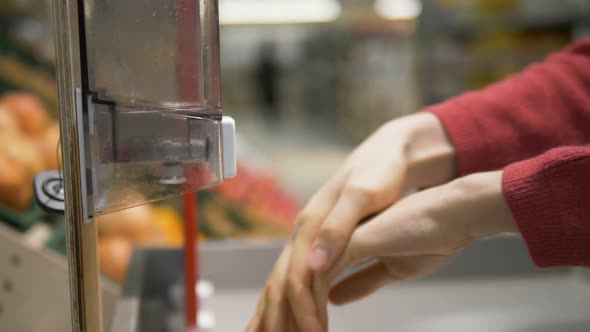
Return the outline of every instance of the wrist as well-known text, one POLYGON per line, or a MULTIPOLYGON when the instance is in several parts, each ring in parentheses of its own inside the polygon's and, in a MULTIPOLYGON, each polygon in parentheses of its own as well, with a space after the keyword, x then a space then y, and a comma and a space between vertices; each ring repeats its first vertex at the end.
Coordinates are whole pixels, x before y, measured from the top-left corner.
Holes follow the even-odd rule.
POLYGON ((461 208, 458 212, 464 220, 470 238, 474 240, 480 239, 503 233, 517 233, 518 229, 513 217, 510 209, 504 197, 502 187, 502 177, 503 171, 496 171, 492 172, 478 173, 464 177, 453 182, 453 187, 452 192, 456 193, 458 198, 457 206, 461 208))
POLYGON ((445 183, 451 180, 455 177, 455 150, 447 136, 441 123, 434 114, 427 112, 420 112, 401 119, 398 124, 404 132, 405 146, 404 154, 406 159, 407 169, 407 178, 412 187, 418 188, 429 187, 445 183))

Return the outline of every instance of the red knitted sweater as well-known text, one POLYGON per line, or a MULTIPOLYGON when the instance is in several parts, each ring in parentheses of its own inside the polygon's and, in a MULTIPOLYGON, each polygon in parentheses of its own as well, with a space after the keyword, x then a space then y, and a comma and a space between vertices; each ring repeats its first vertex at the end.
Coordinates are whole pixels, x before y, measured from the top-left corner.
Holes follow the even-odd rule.
POLYGON ((504 168, 503 183, 504 195, 521 232, 528 246, 531 257, 538 266, 590 266, 590 145, 584 145, 590 143, 590 39, 586 39, 548 57, 544 62, 530 66, 522 72, 477 92, 469 92, 428 109, 438 116, 457 152, 458 171, 460 175, 504 168))

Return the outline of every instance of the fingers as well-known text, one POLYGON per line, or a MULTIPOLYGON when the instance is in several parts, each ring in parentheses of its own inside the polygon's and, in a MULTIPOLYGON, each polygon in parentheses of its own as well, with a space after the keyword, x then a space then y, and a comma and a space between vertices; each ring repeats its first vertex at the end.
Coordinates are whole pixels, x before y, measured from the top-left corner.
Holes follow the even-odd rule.
POLYGON ((301 248, 299 251, 294 251, 291 259, 291 263, 289 267, 289 275, 287 281, 287 296, 297 325, 301 331, 318 332, 324 331, 323 325, 320 316, 321 314, 317 308, 311 292, 312 282, 312 272, 307 268, 306 260, 310 249, 300 245, 305 242, 306 234, 296 239, 294 246, 301 248))
POLYGON ((308 265, 313 271, 322 272, 328 269, 341 253, 345 247, 358 222, 365 216, 373 211, 368 210, 371 204, 370 194, 358 191, 349 190, 345 190, 336 203, 333 209, 322 224, 308 259, 308 265))
POLYGON ((287 297, 285 293, 286 279, 288 270, 287 269, 291 252, 291 246, 287 245, 279 257, 272 272, 263 294, 256 314, 251 324, 253 332, 262 332, 283 331, 281 327, 286 325, 286 318, 288 311, 287 297))
POLYGON ((293 312, 289 305, 289 311, 287 323, 287 330, 286 328, 285 332, 302 332, 298 328, 294 318, 293 312))
MULTIPOLYGON (((320 223, 325 217, 334 204, 338 195, 341 176, 337 176, 332 179, 321 189, 315 195, 298 217, 295 230, 288 244, 277 261, 267 283, 265 291, 261 299, 257 312, 248 327, 248 332, 299 331, 292 308, 289 304, 289 289, 302 288, 310 288, 308 276, 303 268, 305 264, 300 262, 307 256, 309 247, 320 223), (303 250, 304 253, 292 257, 292 253, 303 250), (298 246, 300 250, 293 250, 298 246)), ((299 318, 310 313, 302 313, 298 310, 299 318)), ((313 309, 314 304, 306 307, 313 309)), ((308 331, 302 328, 301 331, 308 331)), ((317 316, 314 311, 313 316, 317 316)), ((305 324, 302 320, 301 324, 305 324)))
POLYGON ((365 297, 388 284, 395 281, 408 280, 415 279, 430 274, 444 265, 450 260, 450 256, 428 255, 422 256, 396 257, 381 259, 379 263, 374 264, 348 277, 332 288, 329 295, 331 302, 338 305, 348 303, 365 297))
MULTIPOLYGON (((325 217, 334 204, 339 194, 340 184, 343 180, 343 176, 340 172, 317 192, 297 218, 296 228, 288 244, 277 261, 269 279, 255 315, 248 327, 248 332, 298 331, 292 309, 288 302, 289 293, 288 288, 305 287, 309 288, 305 271, 300 267, 306 265, 301 263, 301 254, 298 262, 291 257, 293 250, 296 246, 305 249, 305 242, 309 247, 320 223, 325 217), (290 286, 288 286, 288 280, 291 280, 290 286)), ((298 312, 300 318, 309 313, 302 313, 298 312)), ((305 250, 304 258, 310 250, 305 250)), ((313 303, 309 308, 314 308, 313 303)), ((301 324, 305 324, 302 319, 301 324)))
POLYGON ((323 329, 327 332, 328 326, 328 313, 327 309, 328 301, 328 296, 332 282, 330 279, 328 279, 326 274, 314 273, 312 285, 313 296, 314 300, 323 329))
MULTIPOLYGON (((316 237, 321 224, 332 209, 340 193, 341 185, 345 179, 344 174, 340 174, 334 178, 313 197, 298 218, 296 232, 291 240, 292 252, 288 266, 284 271, 288 271, 285 277, 286 281, 286 295, 292 311, 296 324, 301 331, 323 331, 323 324, 313 298, 311 290, 311 279, 312 275, 307 265, 307 258, 311 249, 311 245, 316 237)), ((278 314, 274 312, 271 314, 278 314)))
POLYGON ((264 323, 264 332, 277 332, 284 331, 287 325, 288 305, 284 296, 275 294, 279 290, 273 290, 266 293, 267 302, 268 304, 265 309, 264 323))
POLYGON ((293 244, 294 249, 291 256, 291 260, 288 271, 287 284, 287 296, 297 325, 302 331, 317 332, 323 331, 322 324, 311 291, 312 272, 308 268, 306 263, 309 252, 310 239, 312 239, 316 229, 304 225, 299 236, 295 240, 293 244))
POLYGON ((288 287, 288 292, 287 292, 289 301, 297 325, 301 331, 318 332, 322 332, 325 330, 319 316, 315 303, 308 285, 297 282, 295 283, 290 283, 288 287))
POLYGON ((389 170, 380 169, 384 165, 376 164, 368 174, 356 172, 349 176, 333 209, 322 224, 308 261, 309 268, 317 272, 323 272, 329 269, 342 253, 357 225, 364 218, 387 207, 396 201, 401 193, 404 171, 400 165, 399 169, 389 170), (390 174, 385 181, 383 174, 390 174))
POLYGON ((346 182, 334 207, 322 224, 309 258, 308 265, 313 271, 323 272, 329 269, 342 253, 356 227, 362 219, 391 205, 398 199, 403 190, 405 168, 402 164, 392 170, 390 163, 374 163, 370 169, 356 170, 347 178, 346 182))
POLYGON ((339 305, 347 303, 367 296, 394 280, 392 276, 387 269, 382 263, 378 263, 365 269, 355 273, 333 287, 329 294, 330 301, 335 304, 339 305))
POLYGON ((246 332, 259 332, 263 331, 263 325, 262 323, 265 305, 265 293, 263 293, 263 295, 259 301, 256 312, 254 316, 248 325, 246 329, 246 332))

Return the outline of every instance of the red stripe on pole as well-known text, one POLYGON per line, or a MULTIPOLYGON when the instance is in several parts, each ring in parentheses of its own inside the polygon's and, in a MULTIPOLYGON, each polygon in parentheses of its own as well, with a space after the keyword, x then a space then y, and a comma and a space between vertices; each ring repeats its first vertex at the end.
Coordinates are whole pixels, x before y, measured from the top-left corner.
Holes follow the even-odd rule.
POLYGON ((198 299, 195 288, 198 278, 198 263, 197 218, 197 208, 196 195, 194 192, 183 195, 184 225, 184 266, 185 276, 184 281, 185 287, 185 296, 186 322, 187 328, 192 328, 197 327, 197 315, 199 308, 198 299))
MULTIPOLYGON (((176 0, 177 23, 176 30, 177 62, 176 71, 178 96, 182 102, 187 102, 191 104, 202 103, 201 81, 202 76, 200 22, 199 0, 176 0)), ((196 193, 189 193, 183 196, 184 220, 184 236, 185 240, 184 247, 186 322, 187 329, 198 328, 197 316, 199 309, 198 297, 195 289, 198 278, 198 259, 197 226, 198 222, 196 193)), ((186 179, 192 179, 199 174, 185 174, 186 179)), ((184 172, 190 173, 191 167, 187 167, 184 172)))

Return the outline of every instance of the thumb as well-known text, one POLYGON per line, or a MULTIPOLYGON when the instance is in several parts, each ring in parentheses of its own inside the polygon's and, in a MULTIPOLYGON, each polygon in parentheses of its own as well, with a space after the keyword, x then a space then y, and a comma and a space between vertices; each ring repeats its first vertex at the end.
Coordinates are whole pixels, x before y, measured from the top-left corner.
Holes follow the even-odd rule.
POLYGON ((350 275, 333 286, 330 292, 329 296, 331 303, 339 305, 351 302, 367 296, 386 285, 392 282, 415 279, 433 272, 448 262, 450 258, 446 256, 409 256, 403 257, 388 258, 384 261, 379 260, 375 263, 350 275))

